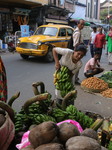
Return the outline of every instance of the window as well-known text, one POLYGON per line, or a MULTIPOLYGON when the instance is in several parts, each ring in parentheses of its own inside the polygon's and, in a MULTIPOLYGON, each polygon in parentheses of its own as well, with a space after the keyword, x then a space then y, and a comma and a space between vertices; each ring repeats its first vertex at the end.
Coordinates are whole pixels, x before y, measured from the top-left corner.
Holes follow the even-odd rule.
POLYGON ((66 29, 62 28, 61 28, 59 32, 58 36, 66 36, 66 29))
POLYGON ((43 35, 56 36, 58 29, 57 28, 49 27, 42 27, 38 28, 38 29, 35 33, 35 35, 43 35))
POLYGON ((68 28, 67 29, 67 35, 70 36, 73 34, 73 30, 68 28))

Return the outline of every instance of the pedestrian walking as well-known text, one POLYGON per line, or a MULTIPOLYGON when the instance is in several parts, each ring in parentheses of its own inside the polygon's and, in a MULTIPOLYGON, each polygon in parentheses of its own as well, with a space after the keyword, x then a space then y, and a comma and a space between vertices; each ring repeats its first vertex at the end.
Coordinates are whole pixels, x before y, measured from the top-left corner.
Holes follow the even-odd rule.
POLYGON ((104 71, 104 69, 100 67, 100 61, 99 63, 100 53, 99 52, 95 52, 94 55, 94 57, 89 60, 88 61, 85 66, 84 69, 84 73, 85 77, 89 78, 87 77, 93 77, 95 75, 100 73, 104 71))
POLYGON ((99 52, 100 55, 99 60, 100 62, 101 58, 102 52, 103 47, 105 49, 106 40, 105 39, 105 34, 102 33, 102 27, 99 28, 99 33, 96 35, 94 43, 95 47, 95 53, 96 51, 99 52))
POLYGON ((93 27, 93 31, 91 33, 89 42, 90 48, 91 57, 93 58, 94 56, 94 44, 95 38, 98 33, 97 31, 97 27, 95 27, 97 26, 93 27))
POLYGON ((77 72, 79 72, 79 71, 82 66, 82 62, 81 60, 85 54, 86 54, 87 50, 86 46, 84 44, 80 44, 76 46, 75 51, 71 50, 72 49, 64 48, 54 47, 53 50, 53 54, 55 62, 55 67, 57 71, 61 66, 65 66, 69 68, 68 69, 71 71, 72 77, 74 76, 74 78, 72 78, 73 80, 73 84, 76 83, 77 78, 76 74, 77 76, 77 72), (61 59, 59 61, 58 54, 62 55, 61 59), (75 78, 75 82, 74 80, 75 78))
POLYGON ((6 102, 7 100, 7 83, 6 72, 5 67, 2 60, 1 55, 0 57, 0 101, 2 101, 6 102))
POLYGON ((109 33, 107 33, 106 37, 108 50, 108 62, 110 66, 112 63, 112 27, 110 27, 109 33))

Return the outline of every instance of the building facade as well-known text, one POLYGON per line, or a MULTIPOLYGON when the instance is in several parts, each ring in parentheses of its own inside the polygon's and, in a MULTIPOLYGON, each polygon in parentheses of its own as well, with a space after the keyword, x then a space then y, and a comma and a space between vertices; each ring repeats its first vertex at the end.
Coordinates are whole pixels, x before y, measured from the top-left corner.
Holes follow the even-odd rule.
POLYGON ((20 25, 25 25, 25 24, 30 26, 33 27, 34 30, 39 26, 43 24, 51 23, 55 23, 68 24, 68 15, 70 12, 74 12, 74 0, 15 0, 17 1, 12 0, 8 0, 8 3, 7 0, 0 0, 0 38, 3 38, 6 33, 9 32, 14 33, 19 30, 20 30, 20 25))
POLYGON ((74 20, 81 19, 81 18, 87 21, 87 22, 94 23, 98 23, 102 22, 100 20, 100 1, 98 0, 82 0, 84 1, 80 0, 75 0, 75 7, 74 5, 75 9, 75 12, 71 14, 70 15, 72 20, 74 20))
POLYGON ((101 22, 100 19, 100 0, 86 0, 86 4, 87 8, 86 6, 86 12, 85 19, 90 22, 95 22, 100 23, 101 22))

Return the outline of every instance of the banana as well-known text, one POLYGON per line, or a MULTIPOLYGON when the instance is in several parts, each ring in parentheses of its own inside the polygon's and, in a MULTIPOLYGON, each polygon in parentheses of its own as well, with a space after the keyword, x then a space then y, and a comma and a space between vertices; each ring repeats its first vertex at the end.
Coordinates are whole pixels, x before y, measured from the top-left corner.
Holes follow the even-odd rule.
POLYGON ((75 89, 73 85, 71 80, 71 76, 69 74, 69 69, 65 66, 63 66, 59 69, 61 70, 55 71, 54 75, 53 73, 54 78, 53 82, 57 90, 60 90, 61 96, 63 97, 69 92, 75 89))

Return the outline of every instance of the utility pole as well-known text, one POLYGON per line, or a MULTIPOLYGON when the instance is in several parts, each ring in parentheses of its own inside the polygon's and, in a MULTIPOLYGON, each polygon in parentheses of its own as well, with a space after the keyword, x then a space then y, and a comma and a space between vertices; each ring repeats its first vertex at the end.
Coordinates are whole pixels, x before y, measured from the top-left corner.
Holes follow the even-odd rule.
POLYGON ((109 26, 110 14, 110 0, 108 0, 108 29, 109 31, 109 26))

